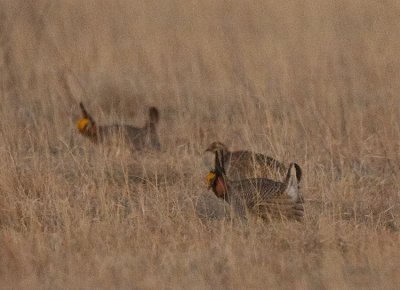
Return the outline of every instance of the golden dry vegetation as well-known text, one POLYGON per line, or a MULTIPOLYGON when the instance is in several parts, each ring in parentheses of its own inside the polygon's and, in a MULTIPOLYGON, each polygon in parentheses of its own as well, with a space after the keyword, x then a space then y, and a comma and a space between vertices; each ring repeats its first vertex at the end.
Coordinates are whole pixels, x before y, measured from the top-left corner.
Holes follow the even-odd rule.
POLYGON ((395 0, 379 1, 348 0, 330 1, 230 1, 76 0, 50 1, 0 0, 0 289, 394 289, 400 286, 400 208, 400 81, 400 4, 395 0), (243 223, 223 217, 223 203, 206 190, 205 177, 209 169, 204 162, 203 150, 216 139, 225 142, 233 149, 250 149, 268 154, 287 163, 294 160, 303 167, 302 190, 306 200, 306 215, 303 223, 282 221, 267 223, 252 219, 243 223), (100 123, 122 122, 143 125, 148 107, 157 106, 161 111, 160 134, 163 150, 160 154, 130 152, 121 144, 105 148, 95 146, 78 134, 75 125, 80 115, 78 101, 83 101, 100 123), (207 206, 215 210, 214 217, 198 218, 199 210, 207 206))

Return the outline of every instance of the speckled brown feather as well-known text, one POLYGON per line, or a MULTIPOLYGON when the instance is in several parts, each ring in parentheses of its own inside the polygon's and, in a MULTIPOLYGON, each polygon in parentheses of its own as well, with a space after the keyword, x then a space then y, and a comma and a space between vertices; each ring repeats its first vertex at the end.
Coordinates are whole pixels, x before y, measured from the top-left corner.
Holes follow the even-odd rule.
POLYGON ((258 177, 280 179, 284 177, 287 169, 282 163, 271 157, 263 154, 243 150, 230 152, 225 144, 218 142, 213 142, 206 150, 206 152, 211 152, 219 154, 219 156, 223 156, 224 160, 225 168, 227 175, 232 180, 240 180, 248 178, 254 178, 258 177))

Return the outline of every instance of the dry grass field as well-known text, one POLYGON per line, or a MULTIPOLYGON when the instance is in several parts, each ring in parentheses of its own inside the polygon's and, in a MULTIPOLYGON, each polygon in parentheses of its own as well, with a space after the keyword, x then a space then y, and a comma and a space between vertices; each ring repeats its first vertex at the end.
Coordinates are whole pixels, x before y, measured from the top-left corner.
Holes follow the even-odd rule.
POLYGON ((121 0, 62 0, 0 0, 0 289, 399 289, 400 281, 400 37, 400 4, 395 0, 378 1, 350 0, 263 1, 121 0), (226 143, 233 149, 249 149, 268 154, 287 163, 295 161, 303 167, 302 191, 306 201, 304 222, 276 221, 268 223, 255 219, 242 222, 224 216, 224 205, 206 187, 205 177, 211 166, 202 151, 216 139, 226 143), (78 133, 75 122, 80 118, 79 101, 84 102, 100 124, 120 122, 143 126, 149 106, 157 106, 161 114, 159 131, 162 148, 160 153, 131 152, 116 140, 115 146, 95 146, 78 133), (206 209, 214 215, 204 217, 206 209))

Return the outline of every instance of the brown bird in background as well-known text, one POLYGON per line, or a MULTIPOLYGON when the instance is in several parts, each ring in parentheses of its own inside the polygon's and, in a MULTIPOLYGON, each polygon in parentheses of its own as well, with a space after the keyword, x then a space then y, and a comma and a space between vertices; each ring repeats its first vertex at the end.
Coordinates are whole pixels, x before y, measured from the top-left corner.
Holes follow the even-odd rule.
POLYGON ((80 106, 83 117, 78 121, 77 126, 80 133, 95 143, 103 143, 113 137, 111 136, 120 136, 132 147, 137 150, 150 149, 159 151, 161 148, 157 131, 157 125, 159 121, 159 112, 157 108, 153 107, 149 108, 149 114, 148 119, 144 127, 135 127, 131 125, 121 124, 103 125, 97 126, 95 121, 85 108, 81 101, 80 106))

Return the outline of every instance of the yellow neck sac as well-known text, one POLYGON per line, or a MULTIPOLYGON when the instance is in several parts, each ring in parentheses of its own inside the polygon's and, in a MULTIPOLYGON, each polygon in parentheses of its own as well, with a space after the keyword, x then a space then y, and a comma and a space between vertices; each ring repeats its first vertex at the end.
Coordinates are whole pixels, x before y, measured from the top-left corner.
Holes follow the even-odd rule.
POLYGON ((206 179, 209 190, 211 188, 214 181, 216 177, 216 174, 213 172, 211 171, 207 174, 206 179))
POLYGON ((83 132, 86 128, 88 126, 89 120, 88 118, 83 118, 79 120, 77 124, 77 127, 80 132, 83 132))

